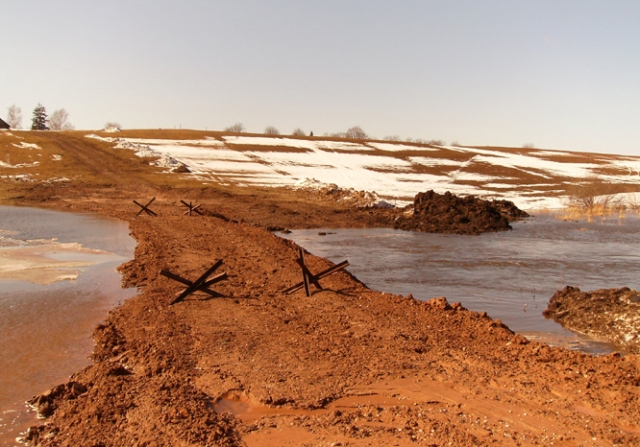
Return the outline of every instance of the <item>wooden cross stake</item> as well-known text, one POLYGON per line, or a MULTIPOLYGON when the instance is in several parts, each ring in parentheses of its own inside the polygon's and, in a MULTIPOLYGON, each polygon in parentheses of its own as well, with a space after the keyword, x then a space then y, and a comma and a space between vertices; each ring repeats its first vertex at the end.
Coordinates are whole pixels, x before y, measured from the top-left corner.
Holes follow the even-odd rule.
POLYGON ((169 304, 172 305, 181 301, 194 292, 199 291, 206 293, 213 297, 220 297, 224 295, 208 288, 212 285, 228 278, 226 271, 210 279, 207 279, 223 264, 223 260, 219 260, 195 281, 190 281, 180 276, 163 269, 160 274, 188 286, 181 292, 180 292, 174 300, 169 304))
POLYGON ((183 215, 192 215, 192 211, 200 215, 204 215, 197 209, 201 207, 201 204, 194 206, 191 201, 188 203, 181 199, 181 203, 185 206, 189 208, 189 210, 184 212, 183 215))
POLYGON ((346 260, 327 269, 315 275, 308 268, 305 263, 304 255, 304 251, 300 246, 299 251, 299 258, 295 260, 302 269, 303 281, 289 288, 284 291, 285 294, 292 293, 303 288, 305 289, 306 296, 310 298, 310 284, 312 284, 322 291, 322 286, 320 285, 319 280, 332 274, 349 266, 349 262, 346 260))
POLYGON ((140 203, 135 200, 132 201, 142 209, 135 215, 138 216, 142 213, 145 212, 149 215, 153 216, 157 216, 157 214, 153 211, 148 208, 155 199, 155 197, 154 197, 145 205, 140 204, 140 203))

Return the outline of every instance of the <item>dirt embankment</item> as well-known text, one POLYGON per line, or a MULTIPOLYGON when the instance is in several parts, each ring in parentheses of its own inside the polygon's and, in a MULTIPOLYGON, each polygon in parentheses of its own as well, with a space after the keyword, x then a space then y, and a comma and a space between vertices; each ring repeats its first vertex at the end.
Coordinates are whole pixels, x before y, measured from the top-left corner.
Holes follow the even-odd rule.
MULTIPOLYGON (((96 184, 88 174, 100 179, 100 165, 123 155, 101 148, 100 164, 81 156, 87 176, 66 184, 12 184, 1 191, 7 202, 95 212, 127 220, 138 243, 134 260, 122 266, 126 285, 140 287, 140 294, 112 311, 95 333, 94 364, 72 376, 68 382, 33 400, 50 417, 29 432, 29 443, 41 446, 281 446, 285 445, 330 446, 426 445, 431 446, 640 445, 640 357, 635 355, 594 357, 525 340, 486 314, 469 311, 440 297, 428 302, 369 290, 344 270, 320 281, 324 288, 305 298, 303 291, 287 295, 281 291, 301 280, 295 245, 266 231, 265 227, 380 226, 392 216, 371 210, 357 211, 288 191, 199 187, 121 163, 122 172, 96 184), (168 305, 182 285, 158 274, 164 268, 193 281, 219 258, 229 278, 211 287, 225 297, 213 299, 201 293, 173 306, 168 305), (157 197, 152 207, 160 217, 136 216, 132 199, 144 201, 157 197), (185 216, 179 199, 203 203, 205 216, 185 216)), ((73 146, 66 147, 64 138, 50 134, 65 160, 73 161, 73 146)), ((306 261, 314 273, 329 266, 329 261, 309 255, 306 261)))
POLYGON ((439 194, 432 191, 417 194, 414 200, 413 211, 411 215, 402 214, 395 220, 394 227, 397 229, 438 233, 463 234, 477 234, 488 232, 511 230, 509 222, 521 218, 528 217, 527 213, 517 208, 512 202, 504 201, 488 201, 471 196, 460 197, 450 193, 439 194))
POLYGON ((547 308, 543 313, 546 317, 554 319, 568 329, 608 341, 622 347, 627 351, 640 354, 640 297, 637 292, 628 288, 612 289, 602 289, 589 292, 581 292, 578 288, 567 286, 561 291, 556 292, 550 300, 547 308))
MULTIPOLYGON (((484 314, 468 311, 441 298, 426 302, 369 290, 344 271, 320 281, 325 288, 306 299, 302 291, 286 296, 281 290, 300 281, 296 245, 230 216, 183 217, 181 208, 165 200, 155 207, 161 218, 141 217, 131 220, 131 231, 139 242, 134 260, 122 267, 127 284, 142 287, 141 294, 113 311, 105 323, 96 330, 95 364, 73 376, 68 384, 36 400, 51 415, 45 424, 29 432, 32 444, 48 446, 92 445, 96 446, 211 445, 241 446, 320 445, 455 445, 577 445, 622 445, 640 444, 640 377, 638 357, 609 356, 598 358, 530 342, 484 314), (162 267, 193 280, 219 258, 230 278, 212 287, 226 297, 209 299, 203 294, 169 307, 169 303, 181 285, 157 274, 162 267), (246 406, 234 414, 217 412, 218 408, 234 408, 234 402, 246 406)), ((331 263, 310 255, 306 258, 313 272, 326 268, 331 263)))

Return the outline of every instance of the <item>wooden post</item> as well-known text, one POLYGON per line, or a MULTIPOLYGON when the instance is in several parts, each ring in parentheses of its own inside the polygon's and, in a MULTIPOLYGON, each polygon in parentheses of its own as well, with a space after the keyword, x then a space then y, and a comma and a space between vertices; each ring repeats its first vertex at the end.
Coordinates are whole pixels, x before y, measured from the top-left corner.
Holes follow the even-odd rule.
POLYGON ((202 214, 199 209, 201 206, 201 204, 194 206, 191 201, 188 203, 181 199, 181 203, 185 206, 189 208, 188 211, 183 212, 183 215, 187 215, 191 216, 193 212, 198 213, 196 214, 202 215, 202 214))
POLYGON ((304 287, 306 296, 311 297, 310 288, 310 284, 316 286, 319 290, 323 289, 319 282, 320 279, 330 275, 347 267, 350 263, 346 260, 323 271, 315 275, 308 268, 305 263, 304 250, 299 246, 299 258, 295 260, 301 268, 303 277, 303 281, 287 289, 283 292, 284 294, 292 293, 304 287))
POLYGON ((148 208, 151 204, 157 198, 153 197, 145 206, 141 204, 135 200, 132 201, 141 208, 139 212, 135 215, 138 216, 142 213, 145 212, 149 215, 154 216, 158 216, 155 212, 148 208))
POLYGON ((197 291, 201 291, 206 293, 213 297, 219 297, 224 296, 219 293, 209 288, 212 285, 228 278, 226 271, 210 279, 207 278, 212 274, 223 264, 223 260, 219 260, 202 274, 196 281, 190 281, 167 270, 161 270, 159 274, 188 286, 169 304, 171 305, 175 304, 183 300, 191 294, 197 291))

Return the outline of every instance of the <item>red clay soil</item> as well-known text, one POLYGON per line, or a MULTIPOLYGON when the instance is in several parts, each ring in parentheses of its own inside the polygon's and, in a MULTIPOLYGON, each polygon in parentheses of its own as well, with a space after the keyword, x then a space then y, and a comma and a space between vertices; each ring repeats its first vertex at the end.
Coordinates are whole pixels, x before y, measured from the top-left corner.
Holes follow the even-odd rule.
MULTIPOLYGON (((122 266, 127 285, 141 287, 141 293, 110 313, 106 322, 95 330, 95 364, 73 376, 68 384, 34 400, 50 416, 44 424, 29 431, 28 441, 36 446, 168 446, 399 445, 461 446, 484 445, 640 445, 640 363, 637 355, 595 357, 527 341, 487 315, 469 311, 440 297, 428 302, 369 290, 345 271, 321 280, 324 289, 307 298, 302 291, 287 296, 281 291, 300 281, 296 245, 253 225, 219 217, 187 217, 175 204, 159 201, 155 208, 162 218, 140 217, 130 220, 131 232, 138 242, 134 260, 122 266), (210 299, 202 293, 172 306, 168 305, 182 286, 158 273, 163 268, 193 280, 220 258, 230 278, 211 287, 226 297, 210 299), (217 408, 237 408, 236 415, 218 412, 217 408)), ((306 259, 314 272, 331 264, 310 254, 306 259)))
MULTIPOLYGON (((414 446, 537 446, 640 446, 640 355, 596 357, 528 341, 486 315, 470 311, 439 297, 428 302, 370 290, 345 270, 321 280, 324 289, 307 298, 302 290, 288 295, 281 292, 301 280, 296 245, 269 232, 264 228, 388 226, 390 219, 386 211, 357 211, 290 192, 196 187, 169 183, 173 177, 148 173, 148 168, 122 159, 123 153, 56 133, 40 133, 70 162, 75 159, 84 176, 66 184, 0 184, 3 202, 93 212, 129 221, 132 236, 138 241, 134 260, 122 266, 125 283, 141 292, 112 311, 95 333, 94 363, 33 402, 49 417, 28 432, 28 443, 40 446, 414 446), (182 285, 159 274, 165 268, 192 281, 220 258, 229 278, 210 287, 225 296, 213 299, 200 292, 177 304, 169 305, 182 285), (137 210, 131 201, 155 198, 152 208, 160 217, 134 216, 137 210), (180 199, 204 204, 205 216, 184 216, 180 199)), ((314 273, 327 267, 330 262, 308 254, 307 262, 314 273)))

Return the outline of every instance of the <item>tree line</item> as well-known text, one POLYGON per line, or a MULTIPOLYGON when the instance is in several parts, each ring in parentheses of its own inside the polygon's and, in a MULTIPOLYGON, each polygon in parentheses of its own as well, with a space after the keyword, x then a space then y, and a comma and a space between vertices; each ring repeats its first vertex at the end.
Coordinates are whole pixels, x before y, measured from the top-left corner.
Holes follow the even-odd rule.
MULTIPOLYGON (((39 103, 33 110, 31 122, 31 130, 73 130, 74 126, 69 121, 69 114, 64 108, 56 110, 49 117, 45 107, 39 103)), ((23 118, 21 108, 14 104, 8 108, 7 123, 14 129, 21 129, 23 118)))

